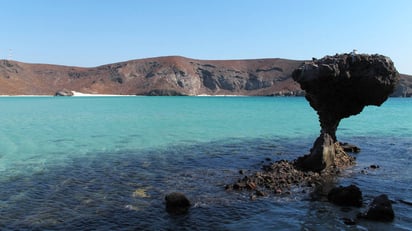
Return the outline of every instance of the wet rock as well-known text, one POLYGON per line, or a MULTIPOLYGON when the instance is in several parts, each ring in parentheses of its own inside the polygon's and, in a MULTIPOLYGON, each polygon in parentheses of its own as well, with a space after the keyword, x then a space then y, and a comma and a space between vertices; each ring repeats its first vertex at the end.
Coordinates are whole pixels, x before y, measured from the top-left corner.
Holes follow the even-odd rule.
POLYGON ((403 199, 399 199, 399 203, 400 202, 404 204, 412 206, 412 201, 407 200, 403 199))
POLYGON ((256 190, 255 193, 255 195, 261 197, 266 196, 266 195, 263 191, 259 190, 256 190))
POLYGON ((354 185, 350 185, 346 187, 341 186, 333 188, 328 194, 328 201, 337 205, 342 206, 348 206, 361 207, 363 202, 362 201, 362 193, 358 187, 354 185))
POLYGON ((322 133, 316 140, 311 150, 311 154, 298 159, 296 166, 300 169, 307 171, 312 171, 319 172, 326 168, 331 166, 334 162, 335 154, 335 147, 333 139, 328 133, 322 133))
POLYGON ((346 218, 346 217, 342 219, 346 225, 356 225, 357 224, 357 220, 352 219, 348 218, 346 218))
POLYGON ((355 145, 347 143, 339 143, 341 147, 342 147, 345 152, 358 153, 361 151, 360 148, 355 145))
POLYGON ((376 169, 380 167, 379 165, 373 165, 375 164, 371 165, 370 166, 371 169, 376 169))
POLYGON ((312 108, 317 111, 319 118, 321 129, 320 136, 315 142, 309 156, 300 159, 296 165, 305 170, 320 171, 328 167, 333 165, 335 153, 334 147, 337 140, 336 135, 336 131, 341 119, 358 114, 368 105, 374 105, 379 106, 392 94, 399 79, 399 74, 395 68, 393 62, 387 57, 380 55, 352 54, 338 54, 334 56, 327 56, 321 59, 315 59, 310 62, 307 62, 299 68, 293 71, 293 79, 299 83, 302 89, 306 91, 305 97, 309 102, 312 108))
POLYGON ((190 201, 188 199, 183 193, 177 192, 173 192, 165 196, 166 206, 166 210, 168 213, 175 214, 182 214, 187 213, 191 205, 190 201))
POLYGON ((372 202, 369 206, 368 210, 364 213, 359 215, 358 217, 370 220, 385 222, 390 222, 394 220, 394 212, 392 207, 392 203, 385 194, 382 194, 382 195, 375 197, 372 202))
MULTIPOLYGON (((262 170, 243 177, 236 182, 225 186, 225 190, 232 190, 243 191, 241 190, 255 191, 257 196, 263 196, 269 194, 289 194, 294 187, 301 187, 308 188, 306 187, 319 188, 318 185, 326 185, 326 182, 333 182, 335 177, 340 173, 340 169, 353 164, 355 160, 340 149, 339 148, 335 160, 334 167, 329 168, 324 170, 320 173, 311 171, 303 171, 295 167, 295 161, 280 160, 270 164, 266 164, 262 166, 262 170)), ((330 190, 330 189, 326 193, 325 197, 330 190)))

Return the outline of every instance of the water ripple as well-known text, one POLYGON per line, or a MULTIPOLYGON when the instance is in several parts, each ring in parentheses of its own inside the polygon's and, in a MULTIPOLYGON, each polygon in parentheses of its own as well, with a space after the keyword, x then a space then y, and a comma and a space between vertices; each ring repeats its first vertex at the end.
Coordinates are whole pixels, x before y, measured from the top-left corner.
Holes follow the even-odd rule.
MULTIPOLYGON (((314 229, 325 228, 342 229, 346 227, 341 221, 342 216, 347 216, 328 203, 303 201, 303 195, 295 194, 284 197, 270 196, 251 201, 247 193, 224 192, 224 185, 235 181, 239 176, 239 169, 256 170, 266 158, 276 159, 293 159, 302 152, 301 147, 293 145, 292 141, 275 139, 243 139, 202 143, 191 145, 175 145, 157 149, 143 150, 125 150, 114 152, 99 152, 84 156, 73 158, 66 163, 47 165, 42 173, 30 175, 17 175, 0 178, 0 229, 82 230, 86 229, 159 230, 246 230, 258 227, 263 230, 284 229, 314 229), (173 191, 182 191, 191 199, 193 206, 188 214, 183 216, 171 216, 165 212, 163 199, 166 194, 173 191)), ((393 186, 392 182, 382 181, 386 174, 392 175, 390 166, 383 163, 385 153, 379 153, 383 157, 375 158, 370 154, 388 146, 388 140, 377 140, 369 144, 359 155, 360 163, 368 163, 373 159, 386 168, 376 172, 373 177, 367 177, 359 173, 358 165, 344 182, 354 182, 365 190, 366 198, 371 198, 379 181, 384 190, 388 190, 391 197, 401 197, 408 193, 405 189, 402 194, 394 195, 390 187, 407 187, 408 183, 400 178, 401 184, 393 186)), ((403 212, 395 223, 397 227, 405 226, 411 221, 406 218, 411 211, 405 206, 399 204, 394 207, 403 212)), ((406 147, 393 147, 392 152, 404 152, 410 149, 406 147)), ((411 163, 409 157, 409 162, 398 165, 401 170, 411 163)), ((311 140, 302 141, 306 147, 310 146, 311 140)), ((374 227, 364 223, 360 226, 374 227)), ((405 144, 411 141, 405 139, 405 144)))

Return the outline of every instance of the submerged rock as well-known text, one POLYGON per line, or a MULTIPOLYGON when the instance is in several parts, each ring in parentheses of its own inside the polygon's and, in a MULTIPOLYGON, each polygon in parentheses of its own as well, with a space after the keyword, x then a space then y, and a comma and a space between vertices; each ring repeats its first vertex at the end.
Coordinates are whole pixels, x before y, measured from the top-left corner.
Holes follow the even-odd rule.
POLYGON ((314 144, 310 154, 298 162, 296 165, 304 170, 319 171, 332 165, 335 154, 334 145, 337 141, 336 135, 336 131, 341 119, 358 114, 362 111, 365 106, 370 105, 380 106, 389 96, 394 90, 399 78, 399 74, 390 58, 380 55, 355 54, 354 52, 350 54, 343 54, 332 56, 327 56, 321 59, 315 59, 311 62, 308 62, 299 68, 293 71, 293 79, 299 83, 302 89, 306 91, 305 97, 309 102, 312 108, 317 111, 319 118, 321 129, 320 135, 314 144))
POLYGON ((361 207, 363 202, 362 195, 362 193, 358 187, 354 185, 350 185, 345 187, 342 186, 333 188, 328 194, 328 200, 333 203, 340 206, 348 206, 361 207))
POLYGON ((339 143, 341 147, 342 147, 345 152, 358 153, 362 150, 357 146, 352 144, 346 143, 339 143))
POLYGON ((390 222, 394 220, 394 212, 392 207, 392 203, 385 194, 382 194, 382 195, 375 197, 372 202, 369 206, 368 210, 364 213, 359 215, 358 217, 370 220, 386 222, 390 222))
POLYGON ((187 198, 183 193, 175 192, 173 192, 165 196, 166 206, 166 210, 168 213, 175 214, 182 214, 187 213, 191 205, 190 201, 187 198))

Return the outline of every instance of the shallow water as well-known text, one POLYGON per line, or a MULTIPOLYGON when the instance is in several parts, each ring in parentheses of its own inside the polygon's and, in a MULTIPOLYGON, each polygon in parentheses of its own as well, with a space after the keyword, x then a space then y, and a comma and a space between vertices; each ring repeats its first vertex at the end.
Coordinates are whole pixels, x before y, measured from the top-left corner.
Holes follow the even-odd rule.
POLYGON ((265 160, 293 159, 307 152, 319 131, 316 113, 310 108, 304 98, 242 97, 138 97, 66 98, 42 97, 12 97, 0 99, 0 121, 2 125, 0 133, 0 229, 55 229, 194 230, 332 230, 409 230, 412 225, 412 206, 401 203, 399 199, 412 201, 412 176, 410 168, 412 161, 412 122, 408 117, 412 111, 412 101, 408 99, 391 99, 381 107, 367 107, 362 114, 342 121, 337 135, 340 140, 357 144, 363 149, 357 156, 357 165, 347 170, 340 179, 340 184, 356 184, 363 191, 365 206, 375 196, 385 193, 394 201, 395 221, 391 223, 380 223, 361 221, 356 227, 343 224, 343 217, 354 217, 362 208, 344 212, 339 208, 326 202, 315 202, 299 190, 287 196, 268 196, 251 201, 248 193, 226 192, 223 186, 240 178, 239 170, 252 171, 257 170, 265 160), (165 212, 163 199, 166 194, 173 191, 182 191, 189 197, 193 204, 188 215, 172 216, 165 212), (367 168, 376 163, 380 168, 374 170, 367 168))

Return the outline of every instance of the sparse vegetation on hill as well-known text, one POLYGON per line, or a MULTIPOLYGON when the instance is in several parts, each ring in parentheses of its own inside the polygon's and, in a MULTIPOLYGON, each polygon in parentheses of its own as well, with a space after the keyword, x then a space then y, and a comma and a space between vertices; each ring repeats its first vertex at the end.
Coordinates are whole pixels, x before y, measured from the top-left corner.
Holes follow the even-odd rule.
MULTIPOLYGON (((60 90, 73 91, 94 94, 148 95, 247 95, 252 96, 293 95, 303 95, 304 93, 299 86, 291 77, 292 71, 301 65, 304 61, 277 59, 231 60, 198 60, 175 56, 134 60, 110 64, 89 68, 41 64, 31 64, 6 60, 0 60, 0 95, 54 95, 60 90)), ((401 81, 393 96, 412 96, 412 76, 401 75, 401 81)))

